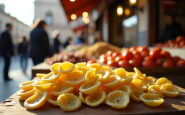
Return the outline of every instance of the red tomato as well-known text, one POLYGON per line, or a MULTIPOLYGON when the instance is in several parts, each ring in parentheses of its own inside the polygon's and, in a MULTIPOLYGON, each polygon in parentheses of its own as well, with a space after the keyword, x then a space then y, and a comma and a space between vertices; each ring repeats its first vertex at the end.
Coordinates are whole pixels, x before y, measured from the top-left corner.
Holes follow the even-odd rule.
POLYGON ((155 62, 152 60, 146 60, 142 62, 142 67, 147 68, 151 68, 155 67, 155 62))
POLYGON ((86 63, 89 64, 96 63, 96 60, 90 60, 86 63))
POLYGON ((130 62, 126 60, 122 60, 118 62, 119 66, 123 68, 128 68, 132 67, 130 63, 128 63, 130 62))
POLYGON ((131 52, 135 55, 140 55, 140 52, 136 50, 131 52))
POLYGON ((107 60, 113 60, 116 59, 111 56, 107 56, 107 60))
POLYGON ((168 40, 167 45, 168 43, 169 47, 175 47, 176 41, 174 40, 168 40))
POLYGON ((156 48, 150 51, 150 56, 154 59, 160 58, 161 57, 161 53, 159 52, 161 52, 161 48, 156 48))
POLYGON ((176 42, 179 43, 184 40, 185 40, 184 36, 179 36, 176 38, 176 42))
POLYGON ((107 55, 105 54, 101 54, 103 55, 100 55, 99 59, 104 58, 102 59, 107 58, 107 55))
POLYGON ((156 52, 160 52, 162 49, 159 47, 157 47, 152 50, 152 51, 156 52))
POLYGON ((144 57, 143 58, 140 54, 136 53, 138 54, 134 54, 134 58, 136 58, 141 61, 142 61, 144 57))
POLYGON ((111 55, 115 52, 111 51, 109 51, 105 54, 107 54, 107 56, 113 56, 111 55))
POLYGON ((172 57, 173 60, 176 64, 180 59, 181 61, 181 58, 177 56, 173 56, 175 57, 172 57))
POLYGON ((168 39, 167 44, 171 45, 169 44, 174 44, 175 42, 175 40, 169 40, 168 39))
POLYGON ((140 55, 144 57, 149 56, 149 51, 142 51, 141 50, 140 55))
POLYGON ((164 44, 163 43, 159 43, 154 46, 160 47, 163 47, 164 44))
POLYGON ((136 51, 137 47, 138 46, 133 46, 129 49, 131 52, 136 51))
POLYGON ((177 42, 174 46, 175 48, 179 48, 180 46, 177 42))
POLYGON ((123 51, 122 55, 124 59, 129 60, 133 58, 133 53, 131 51, 127 50, 125 51, 123 51))
POLYGON ((117 58, 116 57, 121 55, 122 54, 118 52, 114 52, 112 55, 113 58, 117 58))
POLYGON ((176 43, 172 43, 168 45, 170 46, 168 47, 174 48, 176 43))
POLYGON ((154 59, 150 56, 148 56, 143 59, 145 60, 143 61, 152 60, 154 59))
POLYGON ((162 58, 158 58, 156 61, 156 66, 161 67, 163 63, 163 62, 166 60, 162 58))
POLYGON ((129 60, 129 62, 132 66, 133 67, 139 67, 141 64, 141 60, 137 58, 132 58, 134 59, 129 60))
POLYGON ((172 59, 168 59, 164 61, 162 65, 164 68, 173 68, 175 64, 174 63, 172 59))
POLYGON ((117 56, 115 59, 116 62, 118 62, 124 59, 123 58, 122 56, 117 56))
POLYGON ((114 60, 109 60, 108 62, 107 60, 107 65, 114 67, 118 67, 118 63, 114 60))
POLYGON ((179 45, 181 48, 185 45, 185 40, 184 40, 180 42, 179 45))
POLYGON ((102 63, 106 64, 107 63, 107 59, 105 58, 101 58, 98 60, 102 63))
POLYGON ((169 52, 162 50, 161 53, 162 57, 167 58, 171 58, 171 54, 169 52))
POLYGON ((176 63, 177 67, 185 67, 185 60, 180 60, 176 63))
POLYGON ((164 47, 169 47, 169 45, 168 44, 164 44, 164 47))
POLYGON ((139 46, 137 49, 137 51, 141 52, 144 51, 149 51, 148 47, 144 46, 139 46))

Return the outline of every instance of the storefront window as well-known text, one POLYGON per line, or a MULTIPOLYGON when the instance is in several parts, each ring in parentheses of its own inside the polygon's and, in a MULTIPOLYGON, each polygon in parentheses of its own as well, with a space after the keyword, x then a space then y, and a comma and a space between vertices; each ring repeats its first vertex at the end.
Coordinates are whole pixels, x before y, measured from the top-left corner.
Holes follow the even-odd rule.
POLYGON ((135 15, 133 16, 131 16, 131 17, 124 20, 123 21, 123 27, 124 33, 123 31, 124 35, 123 34, 124 38, 124 46, 126 47, 130 47, 134 45, 137 45, 137 37, 136 39, 137 35, 137 27, 136 29, 137 25, 137 16, 135 15))

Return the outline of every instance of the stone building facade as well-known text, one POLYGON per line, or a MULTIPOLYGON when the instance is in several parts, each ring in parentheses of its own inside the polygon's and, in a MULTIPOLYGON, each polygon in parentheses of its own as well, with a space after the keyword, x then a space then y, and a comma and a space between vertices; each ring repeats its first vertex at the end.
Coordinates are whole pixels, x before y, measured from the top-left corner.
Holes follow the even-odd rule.
POLYGON ((4 12, 4 6, 2 3, 0 6, 0 33, 1 33, 6 29, 5 27, 6 23, 10 22, 10 24, 11 22, 13 26, 12 35, 12 40, 14 44, 17 44, 22 36, 26 36, 27 38, 29 37, 30 27, 17 19, 14 17, 13 17, 10 15, 4 12))
POLYGON ((75 36, 74 32, 73 32, 71 24, 69 24, 65 14, 64 10, 61 5, 59 0, 35 0, 35 6, 34 19, 41 18, 41 19, 45 19, 48 25, 47 28, 48 35, 52 38, 52 33, 54 30, 58 30, 60 33, 60 41, 63 42, 65 41, 67 37, 71 37, 74 38, 75 36))

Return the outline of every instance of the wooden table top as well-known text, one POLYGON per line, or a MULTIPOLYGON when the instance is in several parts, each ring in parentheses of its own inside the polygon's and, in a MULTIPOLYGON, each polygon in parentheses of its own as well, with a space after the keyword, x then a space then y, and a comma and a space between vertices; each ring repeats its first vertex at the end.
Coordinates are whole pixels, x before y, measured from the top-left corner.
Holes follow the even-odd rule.
POLYGON ((103 105, 103 104, 97 107, 90 107, 86 105, 82 105, 82 106, 79 110, 72 112, 65 112, 61 109, 59 107, 55 107, 48 103, 47 103, 42 107, 36 110, 28 110, 23 107, 24 103, 24 101, 20 101, 18 100, 18 96, 15 94, 13 95, 2 103, 0 105, 0 115, 100 115, 98 114, 105 115, 128 115, 126 114, 133 115, 158 115, 167 115, 178 114, 185 115, 185 89, 178 87, 178 88, 181 93, 178 97, 174 98, 165 98, 165 102, 161 105, 157 107, 149 107, 143 104, 144 103, 139 103, 131 101, 127 107, 121 110, 116 110, 107 105, 103 105))
POLYGON ((36 76, 37 73, 49 73, 50 71, 50 65, 46 64, 48 63, 42 62, 44 63, 41 63, 37 65, 32 67, 32 76, 36 76))

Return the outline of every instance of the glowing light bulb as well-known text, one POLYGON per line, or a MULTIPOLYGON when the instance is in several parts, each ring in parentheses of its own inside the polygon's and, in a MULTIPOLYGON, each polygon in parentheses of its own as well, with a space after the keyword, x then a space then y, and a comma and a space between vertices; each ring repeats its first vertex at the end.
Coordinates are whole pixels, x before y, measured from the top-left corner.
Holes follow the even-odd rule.
POLYGON ((70 0, 71 2, 75 2, 75 0, 70 0))
POLYGON ((118 6, 117 9, 117 13, 120 17, 123 13, 123 9, 122 6, 118 6))
POLYGON ((88 13, 87 12, 83 12, 82 16, 84 17, 88 17, 88 13))
POLYGON ((136 2, 138 1, 134 0, 130 0, 130 4, 132 5, 136 5, 136 2))
POLYGON ((130 15, 130 9, 126 8, 128 9, 125 9, 125 14, 126 16, 130 15))
POLYGON ((85 24, 88 24, 90 21, 91 20, 87 17, 83 17, 82 20, 85 24))
POLYGON ((78 17, 74 14, 72 14, 71 17, 72 20, 74 20, 78 17))

